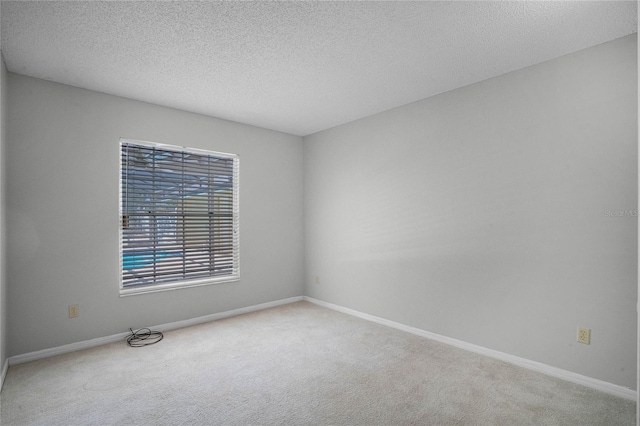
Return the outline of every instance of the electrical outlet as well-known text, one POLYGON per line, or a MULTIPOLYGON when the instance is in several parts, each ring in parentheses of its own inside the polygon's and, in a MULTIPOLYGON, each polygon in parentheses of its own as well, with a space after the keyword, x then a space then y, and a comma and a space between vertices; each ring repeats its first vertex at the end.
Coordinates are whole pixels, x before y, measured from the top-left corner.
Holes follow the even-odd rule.
POLYGON ((577 332, 577 342, 589 345, 590 343, 590 329, 586 328, 578 327, 577 332))
POLYGON ((315 284, 319 284, 320 283, 320 279, 319 276, 316 275, 315 278, 315 284))
POLYGON ((69 317, 70 318, 74 318, 79 317, 79 305, 75 304, 73 305, 69 305, 68 309, 69 317))

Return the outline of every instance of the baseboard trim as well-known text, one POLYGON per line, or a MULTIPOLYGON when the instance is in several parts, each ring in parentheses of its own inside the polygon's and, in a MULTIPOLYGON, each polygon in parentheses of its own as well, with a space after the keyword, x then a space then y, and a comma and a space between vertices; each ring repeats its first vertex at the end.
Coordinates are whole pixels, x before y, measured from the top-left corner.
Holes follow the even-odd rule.
MULTIPOLYGON (((32 352, 14 356, 7 359, 6 368, 10 365, 15 365, 73 352, 116 342, 122 342, 131 333, 126 332, 69 344, 32 352)), ((173 322, 150 327, 154 330, 163 331, 168 331, 208 322, 266 309, 296 302, 304 300, 302 296, 293 297, 231 310, 180 321, 173 322)), ((2 379, 4 379, 5 368, 2 379)))
POLYGON ((5 380, 9 365, 9 359, 5 359, 4 366, 3 364, 2 370, 0 374, 0 392, 2 391, 3 385, 5 380))
POLYGON ((430 332, 382 318, 371 315, 348 308, 319 300, 305 295, 304 300, 317 305, 373 322, 397 329, 459 348, 513 364, 525 368, 607 393, 630 400, 637 401, 638 392, 628 388, 558 368, 534 361, 490 349, 430 332))
MULTIPOLYGON (((551 376, 592 388, 603 392, 637 402, 638 392, 631 389, 534 361, 497 351, 416 328, 334 304, 306 296, 298 296, 217 313, 185 320, 150 327, 155 330, 168 331, 271 308, 304 300, 317 305, 376 323, 390 327, 476 353, 506 362, 551 376)), ((130 333, 126 332, 108 336, 102 337, 9 357, 5 362, 0 375, 0 391, 1 391, 9 366, 28 362, 99 346, 111 343, 123 341, 130 333)))

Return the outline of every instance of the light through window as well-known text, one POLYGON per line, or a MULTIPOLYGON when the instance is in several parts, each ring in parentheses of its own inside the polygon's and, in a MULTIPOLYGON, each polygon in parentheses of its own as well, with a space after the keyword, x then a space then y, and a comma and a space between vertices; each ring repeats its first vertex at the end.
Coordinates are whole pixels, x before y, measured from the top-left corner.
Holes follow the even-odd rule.
POLYGON ((238 178, 239 158, 235 155, 158 144, 120 139, 121 167, 120 207, 121 215, 121 294, 136 293, 234 280, 239 279, 238 190, 238 178))

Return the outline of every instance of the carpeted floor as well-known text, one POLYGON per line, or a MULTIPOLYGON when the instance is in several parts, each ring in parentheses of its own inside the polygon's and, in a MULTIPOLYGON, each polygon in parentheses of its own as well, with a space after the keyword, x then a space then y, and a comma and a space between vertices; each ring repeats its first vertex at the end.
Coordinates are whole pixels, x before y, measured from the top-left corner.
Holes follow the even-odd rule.
POLYGON ((165 339, 156 345, 131 349, 123 342, 10 367, 0 399, 1 425, 389 425, 635 425, 635 403, 410 334, 303 302, 292 304, 165 333, 165 339))

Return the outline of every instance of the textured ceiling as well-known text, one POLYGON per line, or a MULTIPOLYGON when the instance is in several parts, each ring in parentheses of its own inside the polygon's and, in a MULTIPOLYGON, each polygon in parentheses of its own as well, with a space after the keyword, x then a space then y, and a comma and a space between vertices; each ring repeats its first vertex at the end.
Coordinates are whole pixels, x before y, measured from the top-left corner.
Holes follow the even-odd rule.
POLYGON ((73 2, 1 1, 2 48, 8 71, 299 135, 305 135, 543 61, 637 32, 637 5, 636 1, 460 2, 456 1, 434 2, 115 2, 73 2))

